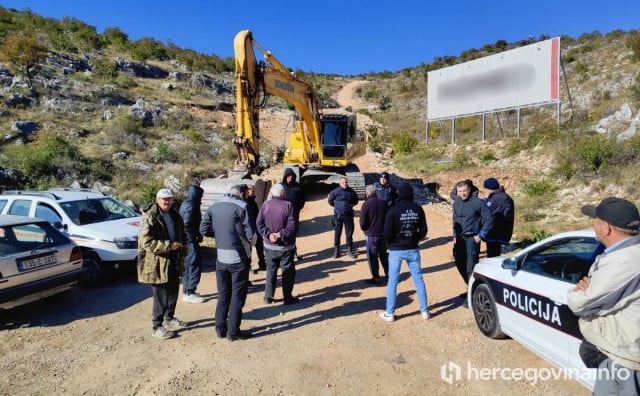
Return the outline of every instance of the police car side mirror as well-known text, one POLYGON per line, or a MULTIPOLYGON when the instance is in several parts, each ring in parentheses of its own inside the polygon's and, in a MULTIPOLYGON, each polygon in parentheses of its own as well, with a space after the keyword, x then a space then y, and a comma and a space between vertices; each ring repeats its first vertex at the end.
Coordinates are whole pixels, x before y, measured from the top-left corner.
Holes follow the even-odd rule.
POLYGON ((519 269, 519 263, 517 258, 515 257, 510 257, 503 260, 502 264, 502 268, 505 269, 515 270, 519 269))

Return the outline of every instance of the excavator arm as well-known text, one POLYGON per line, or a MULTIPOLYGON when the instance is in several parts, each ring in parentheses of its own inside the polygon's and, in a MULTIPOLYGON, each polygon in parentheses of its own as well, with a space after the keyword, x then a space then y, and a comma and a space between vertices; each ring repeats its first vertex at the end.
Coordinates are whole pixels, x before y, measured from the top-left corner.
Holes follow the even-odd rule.
POLYGON ((234 41, 234 47, 236 63, 236 134, 234 142, 238 152, 238 164, 251 172, 259 158, 259 111, 263 106, 267 93, 276 96, 292 104, 300 116, 290 140, 285 154, 286 162, 302 164, 315 163, 319 161, 320 154, 320 121, 319 100, 311 85, 297 78, 268 51, 264 50, 253 38, 251 31, 245 30, 237 34, 234 41), (260 50, 266 62, 257 62, 254 47, 260 50))
POLYGON ((247 29, 238 33, 234 38, 236 106, 236 134, 232 140, 237 152, 237 158, 234 170, 229 173, 229 178, 238 179, 254 174, 259 175, 262 169, 260 165, 260 111, 264 106, 268 95, 276 96, 293 105, 297 112, 297 119, 284 153, 284 164, 296 172, 299 181, 314 181, 325 180, 339 174, 349 176, 351 186, 362 196, 364 195, 364 177, 357 167, 352 161, 366 152, 365 134, 356 132, 356 114, 322 114, 319 99, 316 92, 310 84, 299 79, 268 51, 253 39, 252 32, 247 29), (254 48, 260 51, 265 60, 258 62, 254 48))

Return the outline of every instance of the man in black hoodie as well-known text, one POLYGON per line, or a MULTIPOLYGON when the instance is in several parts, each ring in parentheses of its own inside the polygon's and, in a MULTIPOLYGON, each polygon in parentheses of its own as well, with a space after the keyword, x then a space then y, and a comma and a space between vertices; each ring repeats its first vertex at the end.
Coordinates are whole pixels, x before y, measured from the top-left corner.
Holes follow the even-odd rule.
POLYGON ((404 182, 397 186, 398 198, 396 203, 388 209, 384 224, 384 236, 389 248, 389 265, 386 306, 386 310, 380 314, 381 319, 393 323, 397 289, 402 261, 406 260, 417 292, 422 319, 426 320, 430 318, 427 299, 426 289, 421 269, 421 260, 419 248, 419 241, 425 237, 428 231, 425 213, 421 206, 413 202, 414 195, 412 186, 408 183, 404 182))
POLYGON ((187 179, 190 184, 186 199, 180 206, 179 213, 183 220, 187 238, 187 251, 184 262, 183 289, 183 301, 193 303, 204 303, 204 298, 198 294, 196 290, 201 278, 201 266, 200 243, 204 239, 199 231, 202 216, 201 213, 201 202, 203 190, 200 186, 200 179, 189 175, 187 179))
MULTIPOLYGON (((306 202, 306 197, 302 186, 298 183, 296 174, 292 168, 286 168, 283 175, 282 184, 285 190, 286 200, 292 203, 293 211, 297 235, 299 228, 299 219, 300 213, 306 202)), ((294 249, 294 258, 297 260, 301 260, 301 256, 298 255, 297 246, 294 249)))

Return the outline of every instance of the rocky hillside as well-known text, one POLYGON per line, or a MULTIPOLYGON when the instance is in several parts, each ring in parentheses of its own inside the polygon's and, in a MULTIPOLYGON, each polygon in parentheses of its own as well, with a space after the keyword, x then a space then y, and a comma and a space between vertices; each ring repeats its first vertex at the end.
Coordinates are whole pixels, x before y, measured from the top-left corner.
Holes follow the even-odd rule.
MULTIPOLYGON (((147 202, 159 186, 166 185, 181 191, 185 171, 200 173, 206 177, 218 177, 234 163, 235 151, 229 142, 234 133, 234 88, 232 72, 203 71, 196 63, 174 59, 157 60, 152 56, 143 61, 135 60, 132 52, 114 44, 92 48, 69 50, 56 48, 41 34, 41 43, 46 46, 46 54, 28 77, 11 67, 10 62, 0 63, 0 126, 4 132, 0 149, 0 189, 39 189, 54 186, 80 185, 97 188, 139 205, 147 202)), ((557 224, 553 219, 556 214, 571 212, 577 198, 586 199, 612 193, 634 198, 638 192, 628 187, 629 177, 599 179, 604 172, 584 170, 573 164, 571 175, 558 175, 558 158, 542 141, 531 139, 541 133, 554 147, 567 140, 550 140, 546 131, 555 130, 555 107, 523 111, 523 136, 516 140, 513 114, 504 114, 489 123, 488 142, 478 143, 479 132, 477 120, 461 121, 458 145, 450 145, 446 130, 441 128, 427 147, 424 143, 427 71, 442 66, 467 60, 471 52, 476 58, 497 50, 495 45, 394 72, 348 77, 302 73, 302 78, 313 83, 328 107, 334 107, 336 95, 341 88, 356 80, 367 80, 357 91, 362 106, 355 110, 370 116, 385 148, 393 147, 396 134, 409 133, 417 139, 410 154, 389 154, 388 167, 446 186, 455 180, 470 177, 479 182, 490 175, 502 176, 506 188, 522 202, 521 221, 533 226, 527 232, 557 224), (555 185, 539 197, 527 195, 523 183, 545 175, 555 185), (438 162, 456 162, 456 167, 440 167, 438 162), (541 200, 548 203, 544 212, 539 211, 541 200)), ((628 44, 639 32, 617 32, 605 34, 591 33, 576 39, 562 37, 562 53, 566 82, 562 80, 562 135, 590 134, 633 136, 639 123, 640 81, 637 55, 628 44)), ((286 133, 290 132, 292 112, 282 101, 270 97, 262 117, 262 126, 267 130, 271 121, 286 133)), ((266 167, 284 140, 279 129, 273 142, 264 141, 260 150, 266 167)), ((633 169, 619 173, 638 174, 633 169)))

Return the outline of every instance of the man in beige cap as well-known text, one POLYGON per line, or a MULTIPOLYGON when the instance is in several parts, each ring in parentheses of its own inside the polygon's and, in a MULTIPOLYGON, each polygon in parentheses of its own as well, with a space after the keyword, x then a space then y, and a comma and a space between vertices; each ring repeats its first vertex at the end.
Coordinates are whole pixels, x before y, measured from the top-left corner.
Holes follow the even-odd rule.
POLYGON ((139 232, 138 245, 138 282, 152 284, 153 300, 152 317, 153 337, 165 339, 175 336, 172 331, 187 325, 175 317, 175 310, 179 293, 179 278, 182 274, 184 259, 183 245, 186 240, 183 221, 178 212, 172 207, 173 201, 173 194, 170 189, 164 188, 157 191, 155 203, 143 210, 142 220, 139 232))
POLYGON ((632 203, 623 199, 613 197, 604 199, 598 206, 589 205, 582 208, 582 213, 593 218, 593 225, 597 240, 603 243, 606 248, 603 253, 596 258, 589 271, 588 276, 580 280, 574 289, 568 291, 568 306, 579 318, 579 327, 585 339, 580 347, 580 354, 586 366, 598 369, 593 395, 640 395, 640 267, 637 262, 640 257, 640 217, 637 207, 632 203))

